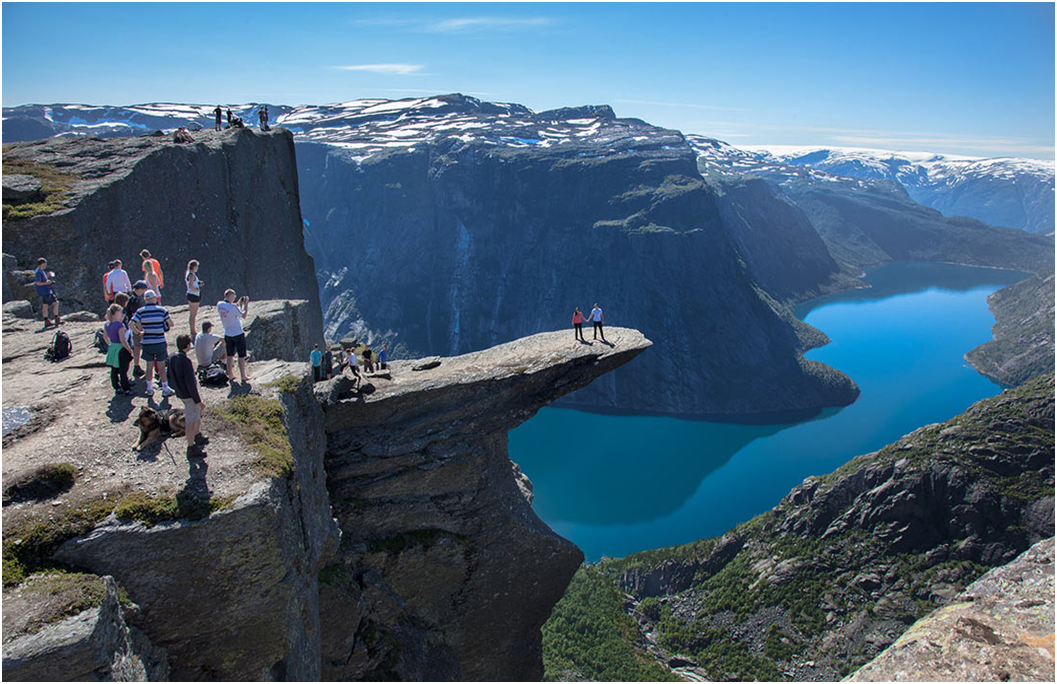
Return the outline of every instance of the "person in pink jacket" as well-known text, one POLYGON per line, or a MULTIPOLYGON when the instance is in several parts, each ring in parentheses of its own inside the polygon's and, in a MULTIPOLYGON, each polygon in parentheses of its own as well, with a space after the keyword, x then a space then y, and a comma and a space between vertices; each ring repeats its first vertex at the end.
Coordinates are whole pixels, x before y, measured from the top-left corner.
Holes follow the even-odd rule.
POLYGON ((574 339, 587 343, 583 336, 582 325, 585 320, 585 318, 578 307, 576 307, 573 314, 572 323, 574 327, 574 339))

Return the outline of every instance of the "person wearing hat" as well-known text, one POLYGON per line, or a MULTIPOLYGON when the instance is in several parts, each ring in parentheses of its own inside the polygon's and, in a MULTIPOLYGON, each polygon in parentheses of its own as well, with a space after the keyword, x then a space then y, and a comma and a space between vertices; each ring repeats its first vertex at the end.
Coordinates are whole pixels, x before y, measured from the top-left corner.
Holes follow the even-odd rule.
POLYGON ((149 397, 154 393, 153 376, 156 367, 163 397, 172 396, 176 392, 168 386, 166 375, 166 366, 168 359, 165 333, 173 326, 168 311, 157 303, 157 294, 152 290, 147 290, 143 295, 145 304, 136 311, 131 320, 132 329, 140 333, 141 356, 146 362, 146 392, 149 397))
MULTIPOLYGON (((144 293, 150 288, 144 280, 140 280, 132 285, 132 293, 125 308, 126 312, 125 320, 131 322, 133 317, 137 311, 145 305, 144 293)), ((140 364, 142 333, 138 333, 133 325, 128 327, 132 331, 133 341, 133 376, 138 378, 146 374, 140 364)))

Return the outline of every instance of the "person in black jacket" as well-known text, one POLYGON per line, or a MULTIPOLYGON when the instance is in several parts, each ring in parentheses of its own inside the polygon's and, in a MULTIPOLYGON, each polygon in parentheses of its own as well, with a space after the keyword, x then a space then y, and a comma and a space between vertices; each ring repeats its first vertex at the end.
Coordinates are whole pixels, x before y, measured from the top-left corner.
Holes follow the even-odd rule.
POLYGON ((185 354, 191 347, 191 335, 183 334, 177 337, 178 352, 171 355, 167 361, 169 382, 184 405, 185 433, 188 445, 187 450, 187 458, 207 456, 201 447, 208 443, 208 438, 200 434, 201 413, 204 406, 199 394, 197 379, 193 363, 185 354))
POLYGON ((215 115, 215 131, 222 131, 222 123, 221 125, 223 111, 219 104, 213 111, 215 115))

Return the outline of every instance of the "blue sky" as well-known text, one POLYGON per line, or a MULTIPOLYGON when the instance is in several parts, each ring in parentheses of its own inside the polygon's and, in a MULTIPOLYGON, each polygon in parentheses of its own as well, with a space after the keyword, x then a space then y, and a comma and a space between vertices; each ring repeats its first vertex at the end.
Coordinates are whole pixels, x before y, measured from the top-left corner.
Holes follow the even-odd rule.
POLYGON ((784 144, 859 146, 990 156, 1054 157, 1054 4, 345 4, 221 3, 171 4, 63 4, 3 3, 3 105, 66 102, 124 104, 161 101, 227 104, 252 101, 292 104, 334 102, 366 97, 399 97, 458 91, 490 100, 519 102, 537 110, 588 103, 610 103, 618 113, 687 132, 713 135, 737 145, 784 144))

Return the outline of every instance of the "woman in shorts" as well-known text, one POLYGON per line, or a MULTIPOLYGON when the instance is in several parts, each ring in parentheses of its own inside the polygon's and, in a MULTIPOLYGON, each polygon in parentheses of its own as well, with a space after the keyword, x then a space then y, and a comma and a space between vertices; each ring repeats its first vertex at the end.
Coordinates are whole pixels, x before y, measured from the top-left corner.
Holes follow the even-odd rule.
POLYGON ((187 292, 186 296, 189 306, 189 323, 192 336, 195 334, 196 326, 196 318, 200 303, 201 297, 200 289, 203 282, 197 277, 197 271, 200 263, 196 260, 189 260, 185 276, 187 292))

